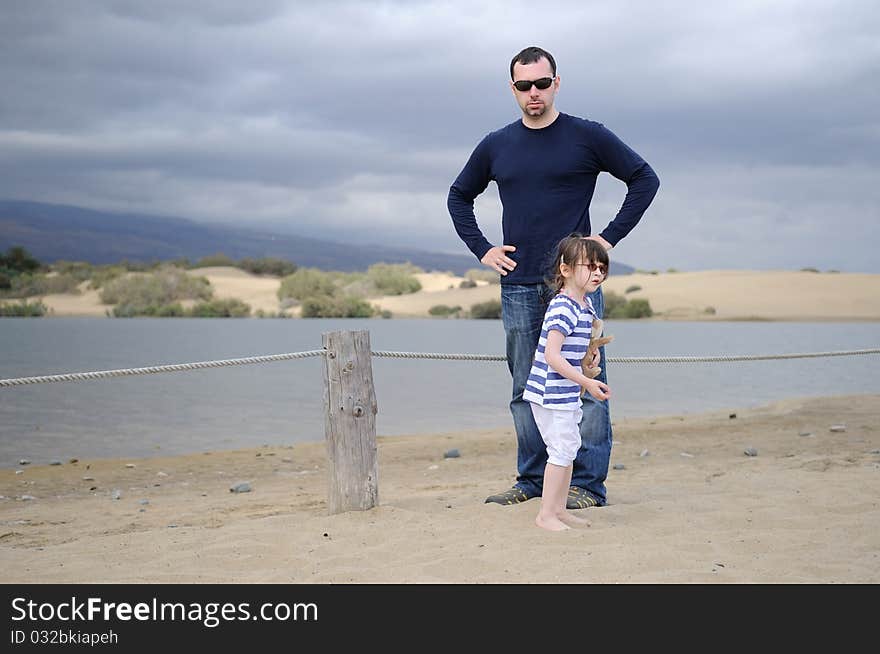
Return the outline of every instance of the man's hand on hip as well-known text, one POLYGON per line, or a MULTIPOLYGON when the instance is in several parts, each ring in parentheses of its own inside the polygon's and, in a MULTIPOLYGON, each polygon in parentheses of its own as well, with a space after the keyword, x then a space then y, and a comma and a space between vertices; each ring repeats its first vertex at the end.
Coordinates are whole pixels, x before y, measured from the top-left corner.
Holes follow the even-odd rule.
POLYGON ((515 251, 517 247, 510 245, 504 245, 491 247, 482 258, 480 262, 504 276, 507 274, 507 271, 512 271, 517 265, 515 261, 506 256, 506 253, 515 251))

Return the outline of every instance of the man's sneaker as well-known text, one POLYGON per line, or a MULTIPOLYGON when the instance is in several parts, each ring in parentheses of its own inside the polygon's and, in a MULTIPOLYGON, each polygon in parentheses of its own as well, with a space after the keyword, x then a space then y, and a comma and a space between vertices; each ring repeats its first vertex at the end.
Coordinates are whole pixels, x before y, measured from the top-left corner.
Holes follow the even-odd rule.
POLYGON ((489 496, 485 501, 485 503, 495 503, 503 505, 511 505, 521 503, 531 499, 531 496, 527 495, 523 490, 517 487, 512 487, 512 488, 501 493, 489 496))
POLYGON ((597 499, 585 490, 579 487, 571 486, 568 493, 566 505, 566 508, 570 510, 579 509, 583 509, 598 506, 599 503, 597 499))

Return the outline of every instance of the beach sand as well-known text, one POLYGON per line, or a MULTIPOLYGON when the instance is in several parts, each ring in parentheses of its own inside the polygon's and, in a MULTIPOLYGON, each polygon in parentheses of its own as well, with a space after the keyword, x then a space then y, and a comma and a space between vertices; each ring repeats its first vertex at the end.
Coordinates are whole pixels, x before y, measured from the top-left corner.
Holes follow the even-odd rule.
POLYGON ((702 414, 616 421, 612 462, 626 467, 609 471, 609 506, 579 511, 593 522, 591 527, 551 534, 533 526, 539 499, 508 507, 483 503, 486 496, 510 486, 515 472, 515 441, 512 428, 406 437, 379 437, 379 507, 328 516, 325 449, 321 442, 164 458, 77 461, 54 466, 20 466, 22 473, 0 469, 0 580, 4 583, 243 583, 637 583, 880 583, 880 395, 787 400, 755 409, 732 409, 702 414), (249 481, 252 491, 232 494, 231 485, 249 481), (452 447, 461 451, 459 458, 443 458, 452 447))
MULTIPOLYGON (((711 270, 694 272, 641 273, 609 277, 603 288, 629 299, 648 299, 657 320, 810 320, 833 321, 880 320, 880 274, 785 271, 711 270)), ((459 288, 464 278, 443 272, 428 272, 415 275, 422 284, 422 290, 414 294, 369 298, 368 302, 401 318, 430 318, 429 308, 438 305, 459 306, 468 311, 475 304, 500 299, 500 286, 480 281, 476 288, 459 288)), ((253 312, 278 313, 283 311, 277 296, 280 278, 259 276, 232 267, 212 267, 189 270, 189 274, 207 277, 218 299, 236 298, 249 304, 253 312)), ((101 304, 98 292, 85 290, 82 295, 51 295, 28 298, 31 302, 41 299, 51 310, 51 316, 104 316, 113 306, 101 304)), ((286 312, 296 317, 300 308, 294 307, 286 312)))

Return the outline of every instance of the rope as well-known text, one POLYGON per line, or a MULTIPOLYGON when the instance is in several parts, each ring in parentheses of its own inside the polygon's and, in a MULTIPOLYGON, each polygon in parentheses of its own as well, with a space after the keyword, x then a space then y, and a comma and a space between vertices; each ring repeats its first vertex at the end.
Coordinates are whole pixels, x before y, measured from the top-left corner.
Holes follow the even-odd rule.
POLYGON ((30 377, 0 380, 0 387, 30 384, 72 381, 79 381, 103 378, 171 372, 228 366, 270 362, 324 355, 325 350, 314 350, 303 352, 260 356, 231 359, 135 368, 30 377))
MULTIPOLYGON (((301 352, 189 363, 100 371, 5 379, 0 380, 0 388, 20 385, 72 381, 80 381, 103 378, 172 372, 289 360, 325 355, 326 351, 322 349, 301 352)), ((727 362, 771 360, 880 354, 880 348, 859 350, 765 355, 678 356, 658 357, 607 357, 607 361, 613 363, 672 363, 727 362)), ((372 355, 378 357, 449 360, 506 361, 506 355, 426 353, 387 351, 372 351, 372 355)))
MULTIPOLYGON (((606 357, 607 361, 613 363, 680 363, 753 361, 775 359, 786 359, 880 354, 880 349, 864 349, 859 350, 828 352, 783 354, 769 355, 732 355, 710 356, 678 356, 656 357, 606 357)), ((406 358, 422 358, 456 360, 507 361, 506 356, 492 355, 425 353, 382 351, 374 351, 371 355, 379 357, 406 358)))

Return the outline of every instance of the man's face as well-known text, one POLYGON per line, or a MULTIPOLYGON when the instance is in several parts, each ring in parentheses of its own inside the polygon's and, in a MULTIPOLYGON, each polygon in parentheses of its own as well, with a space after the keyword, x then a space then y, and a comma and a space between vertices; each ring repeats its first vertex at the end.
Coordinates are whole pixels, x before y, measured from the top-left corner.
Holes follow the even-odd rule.
POLYGON ((516 99, 524 114, 528 116, 537 118, 553 107, 554 101, 559 85, 559 79, 553 75, 552 67, 547 59, 543 57, 536 62, 528 64, 515 63, 513 70, 513 80, 510 85, 516 99), (520 91, 516 88, 515 83, 522 80, 533 81, 548 77, 553 80, 549 88, 542 90, 533 84, 527 91, 520 91))

